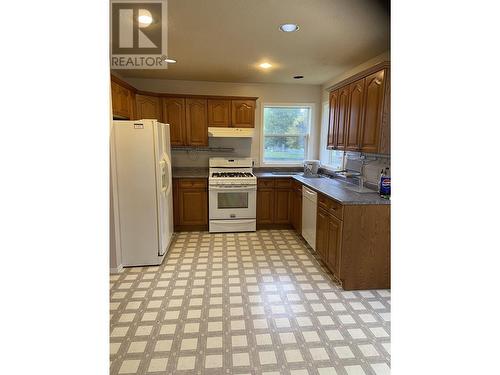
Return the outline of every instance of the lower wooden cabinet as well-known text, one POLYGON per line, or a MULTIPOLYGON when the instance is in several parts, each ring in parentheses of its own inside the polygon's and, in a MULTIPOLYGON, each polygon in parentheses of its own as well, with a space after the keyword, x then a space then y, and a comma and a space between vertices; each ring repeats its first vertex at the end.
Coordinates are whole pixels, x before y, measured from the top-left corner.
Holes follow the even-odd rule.
POLYGON ((292 194, 292 178, 259 178, 257 182, 257 228, 286 228, 291 226, 292 194))
POLYGON ((174 231, 181 231, 208 230, 208 199, 207 178, 185 179, 179 179, 175 178, 173 183, 174 231))
POLYGON ((290 221, 292 226, 300 235, 302 232, 302 184, 294 180, 292 183, 291 201, 290 210, 290 221))
POLYGON ((343 205, 321 194, 318 194, 317 224, 316 233, 316 250, 318 255, 333 274, 342 284, 343 290, 378 289, 390 288, 390 205, 343 205))

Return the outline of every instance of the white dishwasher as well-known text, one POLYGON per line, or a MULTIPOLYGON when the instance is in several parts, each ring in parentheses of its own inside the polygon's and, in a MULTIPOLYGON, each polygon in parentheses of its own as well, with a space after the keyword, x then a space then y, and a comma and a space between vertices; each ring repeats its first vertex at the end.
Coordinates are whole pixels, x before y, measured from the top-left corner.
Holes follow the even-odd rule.
POLYGON ((317 193, 314 191, 304 186, 303 185, 302 194, 303 198, 302 207, 302 236, 315 251, 316 237, 316 226, 317 204, 317 193))

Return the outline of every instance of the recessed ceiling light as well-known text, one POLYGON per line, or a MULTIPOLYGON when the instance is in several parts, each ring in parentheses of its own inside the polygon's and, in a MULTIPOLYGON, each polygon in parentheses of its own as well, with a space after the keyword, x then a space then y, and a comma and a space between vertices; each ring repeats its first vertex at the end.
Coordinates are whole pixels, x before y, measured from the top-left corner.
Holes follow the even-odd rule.
POLYGON ((302 75, 296 75, 298 76, 293 76, 294 79, 301 79, 305 77, 302 75))
POLYGON ((265 62, 263 64, 262 62, 259 66, 264 69, 268 69, 268 68, 272 67, 272 64, 265 62))
POLYGON ((173 64, 177 62, 175 59, 168 58, 167 57, 164 61, 168 63, 173 64))
POLYGON ((284 24, 280 25, 279 29, 284 32, 294 32, 299 30, 299 26, 297 24, 293 24, 289 23, 291 24, 284 24))

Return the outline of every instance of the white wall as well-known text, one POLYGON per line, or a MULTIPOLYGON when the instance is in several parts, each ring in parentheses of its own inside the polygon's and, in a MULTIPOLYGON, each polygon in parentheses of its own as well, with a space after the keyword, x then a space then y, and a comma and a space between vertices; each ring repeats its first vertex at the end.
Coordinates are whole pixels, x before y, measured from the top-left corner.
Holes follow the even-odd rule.
MULTIPOLYGON (((210 95, 245 96, 258 97, 257 103, 255 125, 255 134, 253 139, 210 139, 209 146, 234 147, 235 151, 231 156, 241 156, 252 157, 255 161, 256 166, 260 166, 260 137, 262 126, 262 103, 279 103, 283 104, 294 103, 311 103, 315 105, 311 130, 310 158, 318 158, 321 102, 321 85, 291 84, 230 83, 218 82, 147 79, 123 79, 140 90, 166 93, 181 94, 210 95)), ((206 152, 173 151, 173 166, 198 166, 208 167, 208 156, 224 156, 224 154, 210 154, 206 152)))

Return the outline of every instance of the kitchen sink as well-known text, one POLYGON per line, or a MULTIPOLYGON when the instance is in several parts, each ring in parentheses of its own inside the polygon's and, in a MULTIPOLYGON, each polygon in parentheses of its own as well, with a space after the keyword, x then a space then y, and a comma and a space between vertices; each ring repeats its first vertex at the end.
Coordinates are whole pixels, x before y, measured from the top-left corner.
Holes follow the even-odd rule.
POLYGON ((302 173, 303 172, 298 172, 290 171, 292 172, 280 171, 272 171, 274 172, 270 172, 274 175, 297 175, 302 173))
POLYGON ((345 188, 351 191, 363 194, 364 193, 376 193, 376 191, 371 189, 365 188, 367 187, 351 186, 346 186, 345 188))

